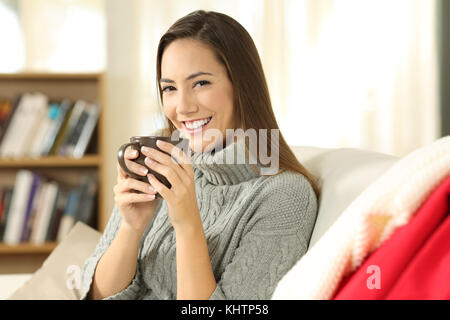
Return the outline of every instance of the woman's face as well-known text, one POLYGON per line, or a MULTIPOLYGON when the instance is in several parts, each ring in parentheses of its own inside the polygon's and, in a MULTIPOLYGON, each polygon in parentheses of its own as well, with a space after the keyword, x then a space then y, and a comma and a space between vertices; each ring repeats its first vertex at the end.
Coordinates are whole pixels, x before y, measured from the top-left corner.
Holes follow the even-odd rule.
POLYGON ((225 68, 216 58, 213 51, 207 45, 192 39, 178 39, 169 44, 163 54, 161 64, 161 78, 159 83, 162 93, 162 100, 165 114, 175 127, 181 131, 182 135, 190 140, 190 148, 197 152, 201 152, 213 149, 215 145, 222 143, 227 129, 235 128, 233 109, 233 89, 225 68))

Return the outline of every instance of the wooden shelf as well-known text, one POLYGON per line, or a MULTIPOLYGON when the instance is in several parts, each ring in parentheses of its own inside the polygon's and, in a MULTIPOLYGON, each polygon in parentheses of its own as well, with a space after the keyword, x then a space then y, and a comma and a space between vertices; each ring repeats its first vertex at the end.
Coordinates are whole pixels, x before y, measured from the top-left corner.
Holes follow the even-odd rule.
POLYGON ((15 245, 8 245, 0 242, 0 254, 47 254, 51 253, 53 249, 57 246, 57 242, 48 242, 41 245, 32 244, 30 243, 26 243, 15 245))
POLYGON ((100 159, 99 155, 87 155, 82 158, 73 158, 57 156, 53 156, 38 158, 0 158, 0 168, 19 168, 23 167, 27 168, 32 167, 94 167, 99 165, 100 159))
MULTIPOLYGON (((53 156, 35 158, 31 157, 9 158, 0 158, 0 187, 11 186, 15 183, 15 176, 18 170, 23 169, 35 171, 50 179, 71 187, 77 186, 81 174, 97 175, 99 181, 96 202, 96 226, 99 231, 104 230, 109 217, 108 213, 103 212, 106 207, 105 202, 107 191, 103 182, 105 173, 105 154, 104 115, 107 108, 104 102, 104 72, 78 73, 61 73, 24 71, 16 73, 0 73, 0 98, 12 99, 21 93, 30 92, 41 92, 49 97, 50 101, 57 101, 63 99, 69 99, 73 101, 80 99, 91 102, 97 102, 101 107, 97 127, 93 134, 91 147, 87 149, 88 154, 81 158, 53 156)), ((50 254, 57 245, 57 242, 50 242, 40 245, 26 243, 15 245, 10 245, 0 242, 0 273, 17 264, 24 266, 33 265, 28 262, 35 261, 34 265, 41 263, 42 256, 50 254)))

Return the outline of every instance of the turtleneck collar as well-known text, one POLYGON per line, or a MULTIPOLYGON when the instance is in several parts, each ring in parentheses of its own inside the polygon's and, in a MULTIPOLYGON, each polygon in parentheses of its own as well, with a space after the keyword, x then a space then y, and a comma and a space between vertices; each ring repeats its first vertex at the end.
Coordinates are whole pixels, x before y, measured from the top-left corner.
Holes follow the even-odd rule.
POLYGON ((219 150, 215 149, 204 152, 195 152, 191 149, 191 159, 193 168, 199 170, 210 183, 216 185, 229 185, 236 184, 256 178, 260 176, 260 165, 255 160, 251 161, 249 158, 248 151, 245 147, 245 143, 244 139, 237 139, 219 150))

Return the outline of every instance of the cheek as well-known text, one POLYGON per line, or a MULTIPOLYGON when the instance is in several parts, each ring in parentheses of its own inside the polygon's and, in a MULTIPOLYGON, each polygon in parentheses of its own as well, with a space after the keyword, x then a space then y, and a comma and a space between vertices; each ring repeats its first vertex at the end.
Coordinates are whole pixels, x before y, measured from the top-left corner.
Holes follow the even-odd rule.
MULTIPOLYGON (((228 93, 223 90, 219 90, 216 92, 212 93, 207 96, 203 97, 202 105, 206 107, 210 110, 214 112, 219 116, 222 121, 230 122, 233 117, 233 101, 230 97, 228 93)), ((224 125, 229 125, 227 124, 224 123, 224 125)))
POLYGON ((166 101, 164 101, 163 104, 163 109, 166 116, 168 118, 171 120, 175 120, 176 118, 176 110, 175 106, 172 105, 166 101))

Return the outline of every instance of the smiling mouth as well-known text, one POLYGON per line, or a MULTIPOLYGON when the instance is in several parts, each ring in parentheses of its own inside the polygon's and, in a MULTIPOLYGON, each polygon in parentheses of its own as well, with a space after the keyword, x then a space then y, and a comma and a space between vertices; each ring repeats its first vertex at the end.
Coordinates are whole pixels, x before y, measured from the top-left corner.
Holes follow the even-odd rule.
POLYGON ((181 121, 182 124, 184 129, 189 133, 193 133, 202 131, 211 121, 212 119, 212 117, 207 117, 209 118, 204 118, 199 120, 191 121, 181 121))

